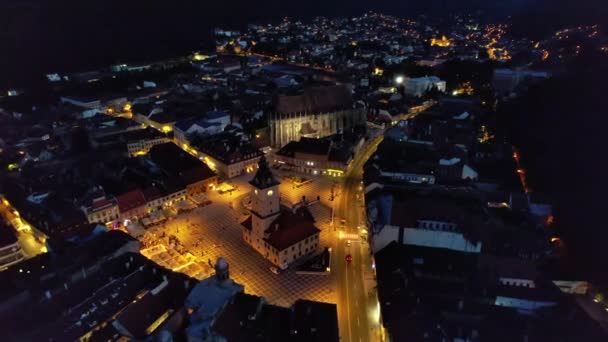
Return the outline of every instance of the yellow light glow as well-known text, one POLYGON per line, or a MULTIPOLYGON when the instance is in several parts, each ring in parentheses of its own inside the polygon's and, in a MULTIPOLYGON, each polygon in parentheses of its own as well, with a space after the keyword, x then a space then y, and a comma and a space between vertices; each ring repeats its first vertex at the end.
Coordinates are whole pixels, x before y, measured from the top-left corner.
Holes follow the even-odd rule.
POLYGON ((164 133, 168 133, 172 131, 172 130, 171 126, 164 126, 163 125, 162 130, 164 133))
POLYGON ((384 71, 383 69, 376 67, 374 70, 373 74, 376 75, 380 76, 383 75, 384 71))
POLYGON ((543 54, 541 58, 542 58, 543 61, 547 60, 549 57, 549 52, 547 50, 543 50, 543 54))
POLYGON ((138 156, 144 155, 148 152, 141 150, 138 151, 134 154, 138 156))
POLYGON ((326 272, 330 272, 331 271, 330 267, 326 267, 326 272))
POLYGON ((431 46, 447 47, 451 45, 451 41, 445 36, 442 36, 441 39, 432 38, 431 41, 431 46))
POLYGON ((160 325, 168 319, 173 311, 172 309, 169 309, 154 321, 151 325, 146 328, 145 333, 149 335, 153 333, 160 325))
POLYGON ((552 237, 551 240, 551 242, 555 242, 560 241, 560 238, 556 237, 552 237))
POLYGON ((211 161, 208 157, 204 157, 203 160, 206 165, 210 168, 215 171, 216 165, 215 163, 211 161))
POLYGON ((130 112, 132 108, 132 105, 130 103, 126 103, 123 108, 124 111, 126 112, 130 112))
POLYGON ((31 231, 31 227, 29 225, 25 224, 19 226, 18 231, 31 231))
POLYGON ((208 55, 204 55, 199 53, 195 53, 192 58, 193 60, 197 61, 201 61, 206 59, 210 57, 208 55))

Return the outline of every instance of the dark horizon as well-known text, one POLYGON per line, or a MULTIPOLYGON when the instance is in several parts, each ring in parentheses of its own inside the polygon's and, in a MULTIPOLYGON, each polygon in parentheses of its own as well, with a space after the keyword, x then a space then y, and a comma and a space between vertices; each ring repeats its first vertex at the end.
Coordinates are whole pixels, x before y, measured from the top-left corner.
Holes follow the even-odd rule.
MULTIPOLYGON (((59 3, 38 0, 20 1, 13 0, 0 5, 0 20, 4 24, 0 32, 0 45, 6 53, 0 60, 0 71, 4 76, 0 83, 0 87, 24 87, 43 78, 44 73, 84 71, 123 62, 144 62, 182 55, 198 49, 209 49, 213 48, 212 31, 214 27, 242 28, 248 23, 263 23, 276 22, 287 16, 308 21, 315 16, 348 17, 372 11, 399 16, 412 16, 420 14, 436 17, 461 11, 471 13, 482 11, 487 18, 505 18, 511 14, 517 23, 523 23, 527 30, 538 35, 557 26, 581 22, 595 22, 605 11, 592 11, 593 6, 579 5, 571 10, 564 10, 566 1, 555 2, 540 0, 510 0, 496 1, 490 4, 485 1, 469 0, 456 3, 444 0, 419 2, 411 1, 396 3, 384 0, 371 4, 366 1, 310 1, 296 6, 276 0, 266 0, 260 5, 246 0, 211 4, 202 1, 186 0, 177 5, 163 1, 131 1, 127 3, 112 0, 83 2, 70 0, 59 3)), ((593 0, 586 1, 592 5, 593 0)))

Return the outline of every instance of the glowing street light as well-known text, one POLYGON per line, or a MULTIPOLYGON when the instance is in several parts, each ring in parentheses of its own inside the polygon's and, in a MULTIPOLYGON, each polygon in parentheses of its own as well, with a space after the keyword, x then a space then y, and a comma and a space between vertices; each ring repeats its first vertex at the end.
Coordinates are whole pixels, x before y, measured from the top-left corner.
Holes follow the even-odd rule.
POLYGON ((404 77, 400 75, 398 76, 396 76, 395 79, 395 83, 398 84, 403 84, 404 80, 404 77))

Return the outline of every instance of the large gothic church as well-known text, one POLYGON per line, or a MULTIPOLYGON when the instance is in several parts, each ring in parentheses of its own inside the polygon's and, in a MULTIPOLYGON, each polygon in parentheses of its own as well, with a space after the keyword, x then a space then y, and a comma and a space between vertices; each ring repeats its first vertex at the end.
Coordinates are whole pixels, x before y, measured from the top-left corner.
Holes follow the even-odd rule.
POLYGON ((343 132, 354 127, 359 124, 364 124, 367 118, 364 107, 357 108, 354 103, 350 86, 340 85, 306 88, 301 95, 278 95, 274 112, 269 115, 269 122, 271 146, 279 149, 291 141, 299 141, 300 137, 320 138, 343 132))

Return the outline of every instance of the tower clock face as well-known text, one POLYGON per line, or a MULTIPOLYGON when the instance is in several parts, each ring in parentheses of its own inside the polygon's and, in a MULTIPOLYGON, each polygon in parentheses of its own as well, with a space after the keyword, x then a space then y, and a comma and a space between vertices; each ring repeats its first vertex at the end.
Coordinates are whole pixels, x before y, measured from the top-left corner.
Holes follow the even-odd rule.
POLYGON ((267 195, 268 197, 269 195, 269 197, 273 195, 273 191, 272 190, 268 190, 267 195))

